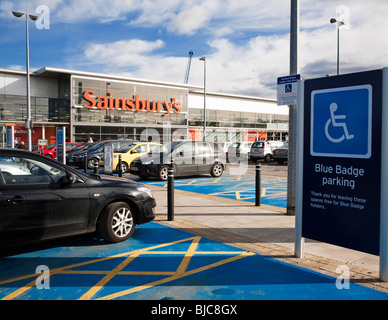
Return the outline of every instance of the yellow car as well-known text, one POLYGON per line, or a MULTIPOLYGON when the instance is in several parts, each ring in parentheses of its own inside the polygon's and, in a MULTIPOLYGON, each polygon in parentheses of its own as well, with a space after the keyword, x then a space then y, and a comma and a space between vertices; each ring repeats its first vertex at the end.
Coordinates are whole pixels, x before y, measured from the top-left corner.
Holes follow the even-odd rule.
POLYGON ((133 160, 150 152, 158 147, 162 145, 157 143, 141 142, 136 142, 124 146, 119 149, 113 153, 113 168, 116 168, 117 171, 119 171, 119 155, 121 155, 122 167, 122 173, 129 171, 130 164, 133 160))

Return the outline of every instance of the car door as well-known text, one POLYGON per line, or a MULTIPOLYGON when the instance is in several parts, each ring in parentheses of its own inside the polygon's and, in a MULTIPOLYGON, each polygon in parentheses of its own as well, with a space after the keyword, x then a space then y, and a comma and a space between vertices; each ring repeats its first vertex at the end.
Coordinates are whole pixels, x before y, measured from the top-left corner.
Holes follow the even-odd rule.
POLYGON ((85 232, 88 226, 90 210, 90 199, 89 190, 83 182, 79 182, 67 187, 63 185, 67 175, 66 168, 55 162, 47 160, 25 153, 9 156, 10 161, 3 162, 0 156, 0 169, 1 177, 0 182, 1 204, 0 235, 0 241, 17 240, 30 240, 35 241, 85 232))
POLYGON ((190 141, 180 144, 174 151, 173 156, 174 162, 176 166, 176 175, 194 175, 198 173, 197 166, 195 162, 195 147, 194 142, 190 141))
POLYGON ((214 156, 209 144, 205 142, 201 142, 197 141, 199 142, 195 142, 195 162, 197 166, 197 169, 199 174, 208 173, 210 172, 211 168, 214 163, 214 156))

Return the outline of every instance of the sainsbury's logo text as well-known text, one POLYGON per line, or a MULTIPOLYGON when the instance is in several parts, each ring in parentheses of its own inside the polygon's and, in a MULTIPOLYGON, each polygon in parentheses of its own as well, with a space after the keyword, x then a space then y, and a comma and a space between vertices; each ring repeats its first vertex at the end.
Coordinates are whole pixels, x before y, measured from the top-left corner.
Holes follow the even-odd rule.
POLYGON ((97 99, 92 96, 95 96, 95 91, 91 90, 86 90, 83 95, 84 99, 91 104, 84 104, 83 106, 88 109, 96 108, 103 110, 108 109, 112 110, 135 111, 160 112, 165 111, 164 116, 168 116, 172 112, 179 114, 182 110, 181 103, 177 102, 175 98, 172 98, 170 102, 166 101, 162 101, 156 100, 152 101, 148 100, 140 99, 137 94, 132 98, 114 97, 113 92, 108 93, 108 96, 98 96, 97 99))

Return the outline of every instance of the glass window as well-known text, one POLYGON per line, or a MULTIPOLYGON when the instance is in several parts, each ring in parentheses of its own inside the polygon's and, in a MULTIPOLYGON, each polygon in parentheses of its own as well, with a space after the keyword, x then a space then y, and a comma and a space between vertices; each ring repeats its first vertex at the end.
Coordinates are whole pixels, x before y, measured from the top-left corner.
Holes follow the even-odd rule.
POLYGON ((40 160, 32 159, 25 157, 0 157, 0 165, 1 179, 3 184, 43 184, 58 183, 60 179, 66 176, 66 171, 60 167, 56 167, 50 163, 40 160))
POLYGON ((196 153, 194 151, 193 143, 189 142, 190 143, 185 143, 178 147, 176 151, 176 153, 182 156, 192 156, 196 153))
POLYGON ((134 149, 136 152, 137 153, 146 153, 147 151, 147 145, 141 145, 139 146, 134 149))
POLYGON ((196 142, 196 154, 211 154, 212 152, 212 151, 209 144, 205 142, 196 142))

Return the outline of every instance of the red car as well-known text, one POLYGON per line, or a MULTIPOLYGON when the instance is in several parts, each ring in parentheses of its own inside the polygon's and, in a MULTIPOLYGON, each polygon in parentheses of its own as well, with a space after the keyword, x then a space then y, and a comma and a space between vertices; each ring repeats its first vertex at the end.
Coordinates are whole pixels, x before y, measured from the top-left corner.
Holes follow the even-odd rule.
MULTIPOLYGON (((41 150, 40 153, 41 154, 47 157, 52 159, 56 158, 57 155, 56 150, 56 144, 53 144, 46 147, 46 148, 41 150)), ((82 144, 79 143, 69 142, 66 142, 66 151, 72 150, 74 148, 82 144)))

